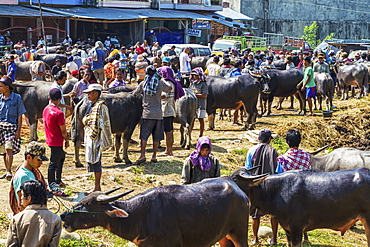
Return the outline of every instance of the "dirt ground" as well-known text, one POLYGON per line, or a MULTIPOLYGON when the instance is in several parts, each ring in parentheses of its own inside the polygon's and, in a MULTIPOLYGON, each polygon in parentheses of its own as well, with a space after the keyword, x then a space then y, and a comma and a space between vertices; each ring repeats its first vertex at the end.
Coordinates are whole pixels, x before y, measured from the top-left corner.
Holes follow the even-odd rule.
MULTIPOLYGON (((335 110, 332 118, 324 119, 320 111, 316 111, 314 116, 299 116, 295 110, 287 110, 288 102, 284 102, 282 110, 273 109, 272 116, 257 118, 256 129, 269 128, 275 134, 284 137, 286 131, 291 128, 297 128, 303 133, 301 148, 307 151, 313 151, 329 143, 331 149, 347 146, 366 150, 370 149, 370 119, 369 96, 361 99, 350 98, 346 101, 334 100, 335 110)), ((174 157, 158 157, 159 163, 148 162, 138 166, 113 162, 113 151, 104 152, 102 161, 103 165, 102 190, 107 190, 118 187, 123 187, 122 191, 132 189, 136 190, 129 197, 158 186, 172 184, 179 184, 183 161, 188 157, 192 150, 184 150, 179 145, 179 125, 175 124, 174 157)), ((254 144, 249 141, 247 132, 241 130, 241 126, 234 125, 227 120, 217 120, 215 131, 205 131, 205 135, 212 139, 214 155, 219 158, 223 166, 222 174, 227 175, 232 171, 243 166, 246 152, 254 144)), ((73 161, 73 147, 66 149, 67 155, 63 170, 63 179, 68 185, 68 189, 73 192, 71 196, 63 200, 67 206, 71 206, 78 192, 82 192, 92 187, 93 179, 87 172, 85 168, 75 168, 73 161)), ((344 243, 334 243, 324 246, 364 246, 366 239, 362 226, 356 231, 349 231, 343 238, 349 240, 344 243)), ((3 215, 11 212, 8 204, 8 196, 9 182, 5 180, 0 180, 0 210, 3 215)), ((130 144, 129 151, 129 158, 134 162, 139 156, 139 148, 137 144, 130 144)), ((13 164, 13 170, 23 162, 23 147, 21 153, 16 155, 13 164)), ((194 146, 199 133, 199 123, 196 121, 192 141, 194 146)), ((0 238, 6 238, 6 224, 0 224, 0 238)), ((28 138, 28 129, 24 124, 22 132, 22 137, 24 144, 28 138)), ((42 124, 39 124, 38 132, 40 141, 45 142, 42 124)), ((44 162, 41 168, 42 173, 46 176, 48 163, 44 162)), ((147 161, 151 158, 151 138, 148 147, 147 161)), ((139 131, 137 127, 132 138, 139 141, 139 131)), ((0 175, 5 171, 4 165, 0 164, 0 175)), ((282 232, 280 242, 284 243, 285 237, 282 232)), ((81 149, 81 160, 84 161, 84 153, 81 149)), ((326 230, 316 230, 325 232, 329 231, 337 235, 334 231, 326 230)), ((294 105, 298 108, 298 101, 294 105)), ((49 147, 46 152, 49 156, 49 147)), ((61 212, 66 209, 62 206, 61 212)), ((163 140, 162 146, 166 145, 163 140)))

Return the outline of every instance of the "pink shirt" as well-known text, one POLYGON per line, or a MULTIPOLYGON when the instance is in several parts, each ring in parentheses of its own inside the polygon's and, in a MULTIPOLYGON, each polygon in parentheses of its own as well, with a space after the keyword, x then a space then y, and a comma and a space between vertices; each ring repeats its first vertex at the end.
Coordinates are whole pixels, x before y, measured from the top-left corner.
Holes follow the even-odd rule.
POLYGON ((63 147, 63 142, 64 140, 60 127, 61 126, 65 125, 65 121, 63 112, 56 106, 52 104, 48 104, 50 105, 46 106, 43 112, 44 128, 46 136, 46 144, 51 147, 63 147))

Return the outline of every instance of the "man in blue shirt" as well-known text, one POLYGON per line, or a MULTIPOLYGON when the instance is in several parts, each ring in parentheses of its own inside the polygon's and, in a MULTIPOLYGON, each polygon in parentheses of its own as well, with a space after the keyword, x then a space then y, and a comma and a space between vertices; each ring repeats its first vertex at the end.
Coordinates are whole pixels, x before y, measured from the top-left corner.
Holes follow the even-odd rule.
POLYGON ((6 76, 3 76, 0 80, 0 154, 4 154, 4 161, 7 172, 0 177, 0 179, 6 178, 10 181, 12 177, 11 169, 13 161, 13 154, 19 153, 21 142, 20 137, 20 133, 22 122, 22 114, 26 113, 26 111, 20 95, 12 92, 12 80, 6 76))
POLYGON ((103 43, 101 41, 97 41, 95 45, 94 51, 92 55, 92 69, 95 76, 101 85, 102 84, 104 83, 104 68, 105 52, 103 43))
POLYGON ((12 79, 12 81, 15 81, 16 77, 16 71, 17 67, 14 60, 14 56, 12 55, 11 54, 8 58, 7 71, 7 77, 12 79))
POLYGON ((121 69, 122 68, 124 72, 123 81, 125 81, 127 77, 127 73, 128 59, 126 55, 126 47, 123 46, 122 48, 121 46, 121 50, 119 54, 120 56, 120 61, 119 65, 121 69))

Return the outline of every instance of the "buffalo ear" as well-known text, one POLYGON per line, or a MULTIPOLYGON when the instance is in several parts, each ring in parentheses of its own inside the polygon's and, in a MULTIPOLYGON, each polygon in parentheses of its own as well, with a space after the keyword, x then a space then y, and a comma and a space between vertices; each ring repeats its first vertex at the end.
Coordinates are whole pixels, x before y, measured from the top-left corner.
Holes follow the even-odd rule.
POLYGON ((104 212, 110 216, 110 217, 119 218, 126 218, 130 215, 127 212, 121 209, 114 207, 113 206, 113 210, 108 210, 104 212))

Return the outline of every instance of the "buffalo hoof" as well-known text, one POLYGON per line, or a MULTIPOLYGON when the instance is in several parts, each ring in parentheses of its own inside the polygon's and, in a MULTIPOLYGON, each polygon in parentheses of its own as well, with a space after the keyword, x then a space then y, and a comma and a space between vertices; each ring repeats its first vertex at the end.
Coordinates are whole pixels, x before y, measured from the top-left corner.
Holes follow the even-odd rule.
POLYGON ((122 159, 117 157, 114 157, 114 162, 117 163, 122 163, 122 159))
POLYGON ((132 163, 128 158, 126 161, 125 159, 125 164, 128 165, 132 164, 132 163))
POLYGON ((212 127, 210 127, 206 130, 214 130, 214 128, 212 127))
POLYGON ((267 112, 266 116, 270 116, 271 114, 271 112, 267 112))

